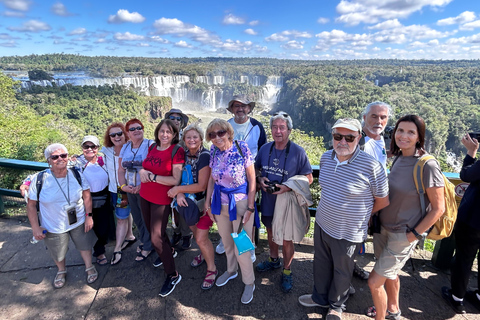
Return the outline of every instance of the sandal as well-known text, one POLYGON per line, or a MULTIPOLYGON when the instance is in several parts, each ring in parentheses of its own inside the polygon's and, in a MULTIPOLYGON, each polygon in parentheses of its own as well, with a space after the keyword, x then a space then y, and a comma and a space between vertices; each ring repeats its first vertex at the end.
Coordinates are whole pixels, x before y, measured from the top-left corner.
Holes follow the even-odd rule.
POLYGON ((197 267, 199 266, 205 261, 202 255, 203 254, 198 254, 200 255, 195 256, 191 263, 192 268, 193 267, 197 267))
POLYGON ((53 285, 55 289, 59 289, 63 287, 65 285, 66 281, 66 277, 67 271, 65 270, 61 271, 58 271, 54 279, 53 284, 53 285), (66 275, 61 277, 58 277, 62 275, 66 275))
POLYGON ((145 254, 147 255, 142 254, 143 250, 141 252, 137 253, 137 258, 134 260, 137 262, 142 262, 148 258, 153 251, 154 250, 148 251, 144 251, 149 253, 145 254), (136 259, 139 258, 141 259, 136 259))
POLYGON ((368 317, 375 318, 376 316, 376 310, 375 306, 372 306, 367 308, 366 314, 368 317))
POLYGON ((101 258, 101 259, 97 257, 96 262, 99 266, 103 266, 107 265, 108 262, 106 257, 104 254, 104 258, 101 258))
POLYGON ((136 238, 130 240, 126 239, 124 240, 122 244, 121 250, 127 249, 129 247, 134 244, 137 240, 136 238))
POLYGON ((385 317, 385 319, 396 320, 400 320, 401 318, 401 311, 399 310, 398 312, 394 313, 390 311, 387 308, 387 313, 385 317))
POLYGON ((115 253, 114 251, 111 261, 111 265, 115 265, 119 263, 121 261, 122 255, 122 251, 116 251, 115 253), (117 261, 117 255, 119 255, 119 259, 117 261))
POLYGON ((143 244, 140 244, 137 248, 136 250, 137 254, 141 252, 142 250, 143 252, 143 244))
POLYGON ((370 274, 369 272, 365 270, 361 267, 356 264, 355 265, 353 273, 354 275, 355 276, 363 280, 368 280, 370 274))
POLYGON ((218 274, 218 270, 212 271, 207 270, 207 273, 201 286, 201 287, 203 290, 207 290, 212 288, 216 278, 218 274), (207 283, 207 285, 204 284, 207 283), (213 279, 212 277, 213 275, 213 279))
POLYGON ((98 273, 95 267, 94 266, 90 266, 92 267, 86 269, 85 271, 87 274, 87 283, 90 284, 91 284, 96 281, 98 277, 98 273), (94 273, 88 274, 88 271, 92 271, 93 269, 94 273))

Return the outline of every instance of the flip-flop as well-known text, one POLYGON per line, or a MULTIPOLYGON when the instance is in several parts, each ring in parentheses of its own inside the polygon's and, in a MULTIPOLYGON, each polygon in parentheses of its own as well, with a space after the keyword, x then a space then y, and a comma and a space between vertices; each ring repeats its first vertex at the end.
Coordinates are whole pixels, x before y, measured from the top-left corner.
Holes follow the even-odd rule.
POLYGON ((106 257, 105 257, 101 259, 97 258, 96 261, 96 262, 99 266, 103 266, 107 265, 108 262, 106 257))
POLYGON ((368 307, 366 313, 365 313, 368 317, 375 318, 376 314, 376 310, 375 306, 370 306, 372 307, 368 307))
POLYGON ((139 260, 135 259, 136 262, 141 262, 145 261, 152 253, 153 251, 154 250, 150 251, 149 252, 146 256, 142 254, 142 252, 137 253, 137 257, 138 257, 142 258, 139 260))
POLYGON ((192 268, 193 267, 197 267, 199 266, 205 261, 202 255, 203 254, 198 254, 200 255, 195 256, 191 263, 192 268))
POLYGON ((119 263, 121 261, 122 257, 122 251, 116 251, 115 253, 114 251, 111 261, 111 265, 115 265, 119 263), (121 256, 120 257, 117 262, 116 259, 117 255, 121 256))
POLYGON ((138 240, 135 238, 130 240, 126 239, 124 240, 122 244, 121 250, 125 250, 126 249, 135 243, 138 240))
POLYGON ((63 271, 58 271, 54 279, 53 285, 55 289, 59 289, 63 287, 65 285, 66 281, 66 277, 67 271, 65 270, 63 271), (59 275, 62 275, 65 274, 65 276, 61 278, 58 278, 59 275))
POLYGON ((137 254, 141 252, 142 250, 143 252, 143 244, 140 244, 137 248, 136 250, 137 254))
POLYGON ((211 289, 213 286, 216 278, 218 274, 218 270, 213 271, 207 270, 207 273, 201 286, 202 289, 205 290, 211 289), (214 275, 213 279, 209 278, 213 275, 214 275), (209 284, 206 286, 203 284, 205 283, 209 284))

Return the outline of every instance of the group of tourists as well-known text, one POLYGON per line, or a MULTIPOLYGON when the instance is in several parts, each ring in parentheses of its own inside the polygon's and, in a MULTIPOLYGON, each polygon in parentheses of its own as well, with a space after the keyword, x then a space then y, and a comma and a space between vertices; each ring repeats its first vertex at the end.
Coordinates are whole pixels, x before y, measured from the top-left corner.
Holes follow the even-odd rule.
MULTIPOLYGON (((176 245, 189 249, 193 236, 201 252, 190 262, 193 268, 206 262, 207 270, 201 288, 205 290, 226 284, 240 274, 245 286, 240 299, 245 305, 252 301, 255 289, 255 270, 259 273, 282 269, 279 287, 284 292, 289 293, 294 285, 293 263, 296 243, 301 242, 310 225, 309 207, 313 204, 309 186, 313 183, 312 169, 305 150, 289 139, 293 126, 292 118, 283 111, 272 114, 269 124, 273 141, 267 143, 265 128, 250 115, 256 105, 242 94, 230 100, 227 110, 234 116, 229 120, 215 119, 209 123, 205 133, 196 122, 188 125, 189 117, 177 108, 169 111, 155 129, 153 141, 144 137, 144 126, 139 119, 131 119, 125 125, 116 122, 107 127, 103 141, 102 156, 97 155, 101 144, 96 136, 86 136, 82 142, 83 156, 70 157, 64 144, 52 144, 44 150, 49 169, 28 179, 22 189, 29 189, 27 210, 34 237, 38 240, 43 239, 58 269, 52 285, 56 288, 64 287, 67 277, 65 259, 69 238, 73 240, 85 263, 88 283, 93 283, 99 275, 92 263, 92 253, 98 265, 121 263, 123 250, 138 241, 136 262, 144 262, 154 251, 158 254, 153 266, 164 266, 165 280, 160 292, 161 297, 168 296, 182 279, 175 265, 176 245), (232 235, 243 230, 252 240, 261 220, 267 231, 269 258, 254 265, 256 258, 254 249, 241 253, 232 235), (109 263, 105 254, 112 209, 117 219, 115 248, 109 263), (220 274, 214 259, 214 251, 226 254, 227 270, 220 274), (222 240, 215 250, 208 236, 214 222, 222 240), (166 231, 171 216, 173 236, 170 240, 166 231), (137 240, 131 230, 134 222, 137 229, 137 240), (213 143, 208 151, 204 141, 213 143)), ((321 195, 316 214, 314 236, 313 292, 299 297, 301 306, 328 308, 326 319, 341 319, 348 297, 356 291, 351 282, 354 275, 368 281, 374 304, 366 313, 376 319, 400 319, 399 295, 400 285, 398 274, 412 253, 416 245, 445 210, 443 174, 435 158, 425 164, 423 175, 427 212, 423 212, 413 177, 413 169, 418 159, 425 155, 426 128, 423 119, 416 115, 406 115, 399 118, 394 127, 390 147, 386 147, 383 132, 393 112, 391 106, 383 102, 373 102, 365 107, 362 122, 349 118, 338 119, 332 127, 332 149, 325 152, 320 159, 319 180, 321 195), (376 262, 371 274, 356 264, 355 258, 367 237, 369 226, 372 231, 376 262), (387 177, 387 157, 395 157, 387 177)), ((444 288, 444 296, 458 312, 462 311, 468 275, 480 243, 478 216, 471 213, 478 201, 479 166, 475 159, 479 141, 466 134, 462 141, 468 151, 461 174, 462 179, 471 183, 461 205, 458 226, 464 239, 457 241, 457 258, 452 273, 452 290, 444 288)), ((472 294, 480 307, 479 291, 472 294)))

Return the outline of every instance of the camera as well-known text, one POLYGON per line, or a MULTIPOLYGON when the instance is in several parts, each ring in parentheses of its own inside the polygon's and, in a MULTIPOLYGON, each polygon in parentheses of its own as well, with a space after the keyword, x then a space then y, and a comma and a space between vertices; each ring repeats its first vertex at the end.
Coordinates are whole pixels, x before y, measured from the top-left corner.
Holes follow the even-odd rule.
POLYGON ((470 135, 471 139, 477 139, 477 141, 480 141, 480 132, 469 132, 468 134, 470 135))
POLYGON ((280 191, 280 188, 274 185, 279 184, 279 182, 277 181, 265 181, 264 183, 267 185, 266 190, 267 193, 271 194, 275 192, 280 191))
POLYGON ((392 135, 394 128, 394 126, 386 126, 384 130, 384 139, 392 139, 392 135))

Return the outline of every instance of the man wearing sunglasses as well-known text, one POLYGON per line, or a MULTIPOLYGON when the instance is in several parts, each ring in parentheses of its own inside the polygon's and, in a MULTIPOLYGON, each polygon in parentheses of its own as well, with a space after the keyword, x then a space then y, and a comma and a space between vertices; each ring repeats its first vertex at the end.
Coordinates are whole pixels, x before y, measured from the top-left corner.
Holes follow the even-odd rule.
POLYGON ((309 294, 299 297, 300 304, 309 307, 318 306, 329 309, 326 319, 340 319, 350 292, 350 285, 355 263, 354 259, 367 235, 368 222, 371 214, 389 205, 387 177, 381 164, 370 155, 360 150, 359 145, 362 129, 360 122, 355 119, 345 118, 337 120, 332 128, 333 144, 333 150, 326 151, 322 156, 320 162, 319 183, 322 189, 320 202, 317 208, 314 235, 314 245, 315 249, 313 270, 314 276, 314 283, 313 294, 309 294))

